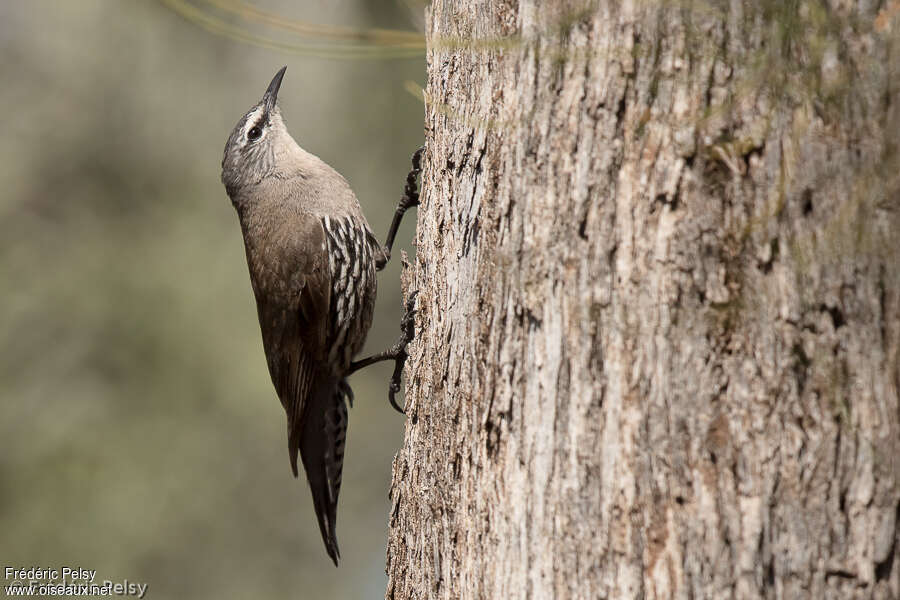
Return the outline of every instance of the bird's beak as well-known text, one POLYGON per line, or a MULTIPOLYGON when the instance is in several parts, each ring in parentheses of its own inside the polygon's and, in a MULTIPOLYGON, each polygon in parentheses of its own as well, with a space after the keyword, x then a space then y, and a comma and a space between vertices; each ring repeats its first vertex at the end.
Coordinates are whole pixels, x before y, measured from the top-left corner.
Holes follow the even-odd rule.
POLYGON ((287 67, 285 65, 276 73, 268 87, 263 97, 263 101, 265 108, 266 115, 270 114, 274 108, 276 103, 277 97, 281 84, 284 75, 287 67))

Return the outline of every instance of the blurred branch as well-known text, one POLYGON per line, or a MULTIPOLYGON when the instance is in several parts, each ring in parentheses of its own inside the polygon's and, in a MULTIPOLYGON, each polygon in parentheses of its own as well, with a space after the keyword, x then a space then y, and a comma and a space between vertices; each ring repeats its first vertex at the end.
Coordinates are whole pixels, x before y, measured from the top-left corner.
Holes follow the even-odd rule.
POLYGON ((424 89, 415 82, 411 80, 404 81, 404 89, 414 97, 421 101, 424 105, 426 99, 424 89))
POLYGON ((291 43, 255 34, 247 29, 230 23, 186 0, 158 0, 165 6, 186 20, 212 33, 237 41, 265 48, 313 57, 335 59, 380 59, 413 58, 423 56, 425 48, 424 38, 417 33, 376 29, 363 30, 311 24, 283 18, 273 13, 261 10, 240 1, 220 0, 203 0, 208 4, 240 18, 304 35, 329 40, 355 40, 367 43, 337 44, 330 42, 308 43, 291 43))
POLYGON ((425 46, 424 35, 411 31, 380 29, 358 29, 310 23, 303 21, 289 19, 279 14, 264 10, 239 0, 201 0, 225 12, 237 15, 245 20, 250 21, 312 37, 366 42, 373 45, 409 48, 424 50, 425 46))

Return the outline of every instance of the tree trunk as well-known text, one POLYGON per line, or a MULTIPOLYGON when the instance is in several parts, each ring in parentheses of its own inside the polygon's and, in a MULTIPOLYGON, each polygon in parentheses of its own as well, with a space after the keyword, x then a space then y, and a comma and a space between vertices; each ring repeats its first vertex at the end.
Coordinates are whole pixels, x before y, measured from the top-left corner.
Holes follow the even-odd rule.
POLYGON ((891 80, 891 17, 872 2, 781 0, 636 1, 434 0, 428 10, 427 152, 415 260, 407 287, 418 290, 417 336, 408 366, 406 436, 393 468, 387 599, 436 598, 900 598, 900 399, 900 269, 896 90, 891 80))

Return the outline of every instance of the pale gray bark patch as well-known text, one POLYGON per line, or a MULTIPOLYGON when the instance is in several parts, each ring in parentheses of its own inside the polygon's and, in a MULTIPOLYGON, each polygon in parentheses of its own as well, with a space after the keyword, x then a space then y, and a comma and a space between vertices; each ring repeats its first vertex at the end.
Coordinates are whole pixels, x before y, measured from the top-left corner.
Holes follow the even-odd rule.
POLYGON ((896 58, 890 34, 874 31, 875 3, 760 2, 574 2, 434 0, 427 13, 429 44, 423 205, 418 209, 417 256, 406 285, 419 291, 418 329, 408 366, 406 437, 394 463, 386 598, 900 598, 900 462, 900 209, 898 197, 896 58))

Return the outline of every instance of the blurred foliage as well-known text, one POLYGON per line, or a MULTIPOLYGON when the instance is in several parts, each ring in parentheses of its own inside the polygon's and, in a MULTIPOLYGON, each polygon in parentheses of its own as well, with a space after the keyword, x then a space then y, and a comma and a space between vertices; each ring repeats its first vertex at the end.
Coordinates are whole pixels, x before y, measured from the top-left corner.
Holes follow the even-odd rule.
MULTIPOLYGON (((11 0, 0 4, 0 102, 6 127, 0 142, 0 362, 0 557, 4 566, 96 568, 98 578, 149 582, 148 598, 354 598, 383 596, 390 460, 402 441, 403 420, 386 403, 390 364, 369 369, 352 378, 357 402, 352 412, 337 529, 344 561, 334 570, 322 547, 305 479, 292 479, 287 455, 285 418, 267 374, 237 219, 219 180, 222 147, 235 122, 261 95, 273 73, 284 64, 290 65, 279 97, 288 126, 299 143, 334 166, 350 180, 376 233, 383 236, 400 195, 411 152, 422 142, 422 104, 404 90, 404 81, 424 79, 424 59, 334 62, 282 53, 210 34, 158 2, 11 0)), ((261 9, 306 23, 340 23, 356 29, 412 27, 408 8, 391 1, 289 2, 255 2, 261 9)), ((400 333, 399 260, 379 277, 379 303, 367 351, 385 348, 400 333)), ((408 248, 414 219, 409 219, 398 239, 408 248)))

